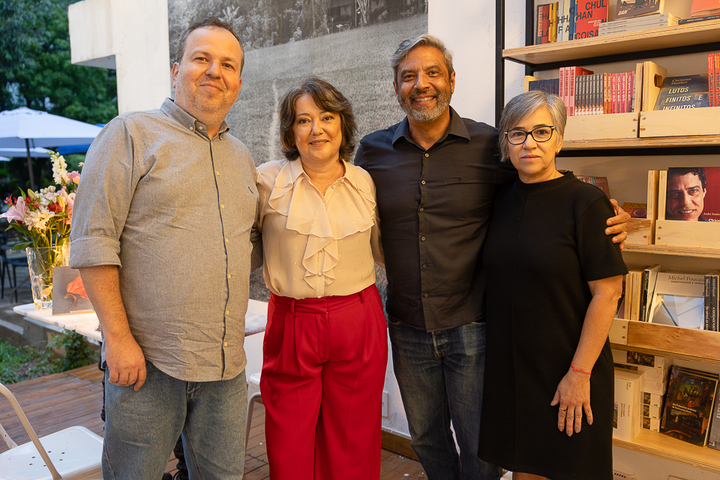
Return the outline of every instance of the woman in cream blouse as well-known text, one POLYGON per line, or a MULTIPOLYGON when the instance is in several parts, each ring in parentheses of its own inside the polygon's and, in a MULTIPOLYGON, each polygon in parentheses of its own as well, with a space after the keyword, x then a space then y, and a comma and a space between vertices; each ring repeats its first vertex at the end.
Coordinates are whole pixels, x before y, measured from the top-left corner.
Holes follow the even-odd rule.
POLYGON ((261 390, 266 409, 266 436, 270 475, 273 480, 300 480, 323 479, 366 480, 379 478, 381 443, 381 398, 387 359, 386 323, 375 281, 374 261, 382 262, 374 185, 368 173, 346 161, 353 151, 356 126, 349 101, 329 83, 311 76, 286 93, 280 105, 281 139, 286 160, 269 162, 258 167, 260 206, 258 229, 262 235, 264 279, 272 294, 269 305, 261 384, 261 390))

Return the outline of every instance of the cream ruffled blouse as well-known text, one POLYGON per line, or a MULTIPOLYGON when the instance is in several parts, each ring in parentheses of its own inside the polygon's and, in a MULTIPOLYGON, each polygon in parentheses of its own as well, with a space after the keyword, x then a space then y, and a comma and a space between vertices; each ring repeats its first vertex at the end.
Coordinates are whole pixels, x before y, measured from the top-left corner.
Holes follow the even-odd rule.
POLYGON ((264 279, 268 287, 274 294, 298 299, 318 297, 347 295, 361 291, 375 282, 375 260, 383 264, 374 185, 369 174, 360 168, 343 161, 346 173, 329 187, 324 195, 313 185, 303 169, 301 160, 268 162, 258 167, 258 186, 260 198, 260 212, 257 226, 262 235, 264 279))

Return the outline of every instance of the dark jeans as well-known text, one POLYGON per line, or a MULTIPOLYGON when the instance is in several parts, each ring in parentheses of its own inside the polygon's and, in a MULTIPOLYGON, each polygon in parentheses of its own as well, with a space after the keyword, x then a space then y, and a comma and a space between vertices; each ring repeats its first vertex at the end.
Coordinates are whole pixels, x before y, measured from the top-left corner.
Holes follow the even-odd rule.
POLYGON ((501 478, 502 472, 500 468, 478 459, 478 448, 485 354, 485 323, 473 323, 442 331, 426 332, 406 325, 390 322, 390 334, 395 375, 399 385, 412 439, 412 447, 417 454, 429 480, 495 480, 501 478), (450 428, 452 423, 460 450, 459 456, 450 428))

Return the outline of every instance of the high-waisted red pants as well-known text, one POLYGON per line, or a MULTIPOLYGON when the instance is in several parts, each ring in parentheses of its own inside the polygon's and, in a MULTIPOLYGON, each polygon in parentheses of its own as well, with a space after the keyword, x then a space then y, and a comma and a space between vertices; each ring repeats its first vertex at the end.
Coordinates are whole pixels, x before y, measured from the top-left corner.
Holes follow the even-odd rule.
POLYGON ((381 406, 387 359, 386 324, 378 291, 374 285, 358 293, 348 296, 298 300, 273 295, 269 303, 267 327, 264 340, 264 360, 261 378, 261 394, 266 408, 265 433, 271 480, 375 480, 379 478, 381 446, 381 406))

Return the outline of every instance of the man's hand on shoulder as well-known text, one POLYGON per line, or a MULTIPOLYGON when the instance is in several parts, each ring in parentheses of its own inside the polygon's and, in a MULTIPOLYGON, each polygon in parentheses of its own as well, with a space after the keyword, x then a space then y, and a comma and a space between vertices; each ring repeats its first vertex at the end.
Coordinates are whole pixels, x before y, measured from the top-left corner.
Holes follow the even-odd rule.
POLYGON ((615 199, 610 199, 612 205, 615 211, 615 216, 608 219, 607 222, 608 227, 605 231, 605 235, 614 235, 612 239, 613 243, 620 243, 620 248, 624 248, 624 243, 627 238, 628 224, 629 223, 631 216, 620 207, 615 199))

